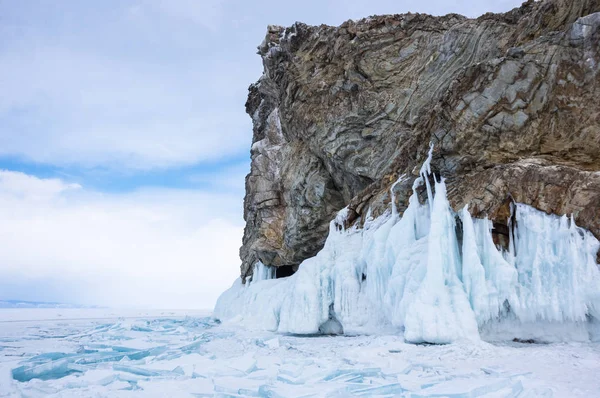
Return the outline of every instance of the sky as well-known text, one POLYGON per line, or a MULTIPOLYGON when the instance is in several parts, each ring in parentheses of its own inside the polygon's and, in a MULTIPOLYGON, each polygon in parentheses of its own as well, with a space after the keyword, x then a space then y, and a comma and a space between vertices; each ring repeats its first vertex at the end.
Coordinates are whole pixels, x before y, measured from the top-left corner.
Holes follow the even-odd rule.
POLYGON ((239 272, 238 252, 243 232, 244 178, 250 167, 251 121, 243 110, 249 84, 259 79, 263 68, 256 52, 269 24, 289 26, 295 22, 338 25, 345 21, 378 14, 421 12, 438 15, 456 12, 473 18, 486 12, 504 12, 521 4, 521 0, 368 0, 306 0, 299 2, 228 0, 115 0, 93 1, 67 0, 0 0, 0 251, 0 299, 61 302, 115 307, 212 309, 219 294, 233 283, 239 272))

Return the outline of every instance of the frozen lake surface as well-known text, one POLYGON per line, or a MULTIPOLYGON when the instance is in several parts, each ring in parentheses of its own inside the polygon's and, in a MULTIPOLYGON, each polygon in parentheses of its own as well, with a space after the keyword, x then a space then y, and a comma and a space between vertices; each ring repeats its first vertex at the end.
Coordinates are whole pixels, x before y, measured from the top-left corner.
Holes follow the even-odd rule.
POLYGON ((0 309, 0 397, 160 397, 251 396, 280 397, 321 396, 480 397, 600 397, 600 343, 538 344, 507 343, 494 345, 486 343, 460 343, 438 346, 404 344, 402 337, 392 335, 372 336, 304 337, 246 330, 231 324, 216 324, 210 317, 210 313, 197 311, 156 311, 93 309, 0 309))

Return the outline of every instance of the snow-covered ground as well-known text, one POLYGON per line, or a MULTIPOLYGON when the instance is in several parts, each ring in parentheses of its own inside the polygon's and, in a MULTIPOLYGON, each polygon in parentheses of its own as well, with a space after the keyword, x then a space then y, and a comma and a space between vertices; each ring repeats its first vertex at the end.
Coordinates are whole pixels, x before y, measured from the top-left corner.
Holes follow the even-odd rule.
POLYGON ((544 345, 515 343, 492 344, 481 342, 456 343, 447 345, 409 345, 399 335, 319 336, 298 336, 246 330, 234 324, 218 324, 204 311, 152 311, 93 309, 1 309, 0 314, 0 397, 140 397, 267 396, 276 397, 323 396, 480 397, 600 397, 600 343, 565 343, 544 345))

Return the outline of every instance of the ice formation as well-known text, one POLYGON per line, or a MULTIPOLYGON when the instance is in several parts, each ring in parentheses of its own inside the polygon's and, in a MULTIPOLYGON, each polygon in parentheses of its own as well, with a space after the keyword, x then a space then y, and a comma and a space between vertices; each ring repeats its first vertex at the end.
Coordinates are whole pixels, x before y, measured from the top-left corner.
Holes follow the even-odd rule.
POLYGON ((271 279, 275 279, 275 268, 273 267, 265 266, 262 262, 258 261, 254 267, 251 282, 255 283, 259 281, 271 279))
POLYGON ((492 221, 485 219, 473 219, 466 207, 456 214, 447 202, 445 181, 441 179, 431 186, 430 154, 414 184, 408 207, 400 217, 392 199, 392 210, 377 219, 366 219, 363 228, 342 229, 346 208, 332 221, 328 238, 323 249, 314 257, 303 262, 295 274, 287 278, 275 279, 273 270, 259 262, 256 266, 253 280, 245 285, 239 280, 217 300, 214 316, 224 320, 233 318, 265 329, 286 333, 309 334, 328 332, 334 324, 337 331, 379 331, 386 327, 400 330, 408 342, 448 343, 463 339, 495 338, 555 340, 587 340, 600 314, 600 272, 595 258, 600 244, 591 233, 576 226, 572 218, 548 215, 523 204, 514 204, 509 250, 499 250, 491 238, 492 221), (427 202, 420 204, 416 191, 421 184, 426 184, 427 202))

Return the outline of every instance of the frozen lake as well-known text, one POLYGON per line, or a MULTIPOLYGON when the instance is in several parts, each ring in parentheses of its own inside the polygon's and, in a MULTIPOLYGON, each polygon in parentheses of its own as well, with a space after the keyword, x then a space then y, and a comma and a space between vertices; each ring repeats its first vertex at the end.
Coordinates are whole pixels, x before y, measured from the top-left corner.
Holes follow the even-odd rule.
POLYGON ((600 344, 579 343, 543 345, 514 343, 495 345, 484 343, 461 343, 439 346, 407 345, 397 336, 375 336, 303 337, 245 330, 230 324, 215 324, 208 312, 194 311, 83 309, 0 309, 0 397, 160 397, 253 396, 288 397, 314 396, 489 397, 600 397, 600 344))

